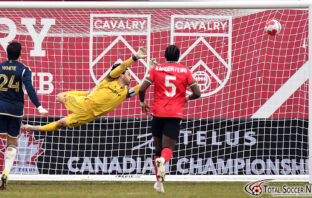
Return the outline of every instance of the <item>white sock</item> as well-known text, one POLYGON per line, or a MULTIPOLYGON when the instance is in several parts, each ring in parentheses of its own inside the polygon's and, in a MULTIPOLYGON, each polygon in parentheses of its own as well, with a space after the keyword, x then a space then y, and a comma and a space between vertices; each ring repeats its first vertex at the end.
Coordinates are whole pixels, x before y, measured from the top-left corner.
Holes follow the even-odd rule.
POLYGON ((6 171, 9 175, 9 173, 11 170, 16 156, 17 150, 17 149, 12 147, 8 147, 5 152, 5 167, 3 171, 6 171))

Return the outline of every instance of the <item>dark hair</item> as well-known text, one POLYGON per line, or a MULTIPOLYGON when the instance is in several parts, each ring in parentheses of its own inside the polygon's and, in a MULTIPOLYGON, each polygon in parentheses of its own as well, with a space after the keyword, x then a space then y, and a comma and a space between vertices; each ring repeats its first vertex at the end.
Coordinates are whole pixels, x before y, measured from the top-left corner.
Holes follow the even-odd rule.
POLYGON ((165 57, 167 61, 175 61, 175 62, 179 60, 180 54, 180 50, 177 46, 173 45, 171 45, 167 47, 165 53, 165 57))
POLYGON ((21 54, 21 50, 22 48, 20 43, 16 42, 14 42, 10 43, 7 47, 7 54, 8 60, 17 60, 21 54))
MULTIPOLYGON (((121 65, 121 63, 117 63, 113 65, 111 69, 111 72, 120 65, 121 65)), ((125 71, 129 69, 127 69, 121 74, 125 74, 125 71)))

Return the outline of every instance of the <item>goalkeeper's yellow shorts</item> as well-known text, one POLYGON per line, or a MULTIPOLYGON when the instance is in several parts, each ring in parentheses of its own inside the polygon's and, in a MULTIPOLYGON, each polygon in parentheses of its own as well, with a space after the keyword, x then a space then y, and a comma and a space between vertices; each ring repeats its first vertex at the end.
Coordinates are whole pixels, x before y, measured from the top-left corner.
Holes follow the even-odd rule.
POLYGON ((87 109, 85 103, 85 96, 80 96, 69 94, 65 94, 63 100, 64 103, 66 108, 72 112, 72 113, 67 116, 66 123, 69 128, 71 128, 79 126, 93 121, 96 117, 87 111, 87 109))

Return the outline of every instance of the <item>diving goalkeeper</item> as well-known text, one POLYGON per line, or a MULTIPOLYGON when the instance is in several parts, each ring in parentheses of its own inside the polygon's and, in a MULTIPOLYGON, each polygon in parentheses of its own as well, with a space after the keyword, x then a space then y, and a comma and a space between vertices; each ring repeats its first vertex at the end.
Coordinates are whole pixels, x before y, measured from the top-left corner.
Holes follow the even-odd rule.
POLYGON ((126 87, 131 83, 131 77, 130 73, 127 69, 132 63, 147 56, 145 48, 140 48, 136 54, 122 63, 113 65, 110 72, 101 83, 96 86, 90 93, 87 91, 71 91, 59 93, 56 98, 57 102, 64 104, 66 108, 72 112, 68 116, 56 121, 43 126, 24 125, 22 128, 25 130, 36 131, 53 131, 65 127, 73 128, 93 121, 96 117, 101 116, 110 112, 120 105, 127 98, 137 95, 140 87, 140 85, 130 88, 126 87))

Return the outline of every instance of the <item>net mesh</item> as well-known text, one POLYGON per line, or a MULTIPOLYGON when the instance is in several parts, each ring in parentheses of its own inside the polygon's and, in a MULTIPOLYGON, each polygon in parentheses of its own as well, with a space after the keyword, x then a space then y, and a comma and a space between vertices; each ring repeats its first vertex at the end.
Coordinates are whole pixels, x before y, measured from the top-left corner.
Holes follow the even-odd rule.
MULTIPOLYGON (((295 9, 265 10, 195 9, 101 10, 74 9, 68 10, 39 9, 7 10, 1 9, 0 13, 1 45, 0 54, 4 62, 6 55, 3 47, 11 40, 20 41, 23 47, 21 62, 30 67, 33 72, 33 82, 43 106, 49 110, 49 119, 41 118, 26 94, 24 123, 42 125, 65 116, 69 113, 64 106, 56 102, 55 98, 58 93, 71 90, 88 90, 100 82, 112 64, 128 59, 141 46, 149 50, 147 59, 133 64, 130 69, 132 76, 131 87, 141 82, 147 71, 147 63, 152 58, 156 58, 158 62, 164 62, 164 50, 172 42, 181 48, 180 62, 190 68, 202 91, 202 97, 186 104, 179 139, 171 161, 166 166, 169 176, 182 175, 294 175, 308 174, 308 159, 308 86, 307 82, 308 40, 308 11, 295 9), (271 19, 277 19, 283 28, 278 36, 270 36, 264 30, 265 23, 271 19)), ((153 160, 154 150, 150 128, 150 118, 143 114, 137 96, 126 100, 115 110, 89 124, 72 129, 64 129, 53 132, 30 132, 22 131, 19 140, 18 154, 12 173, 25 175, 29 174, 72 175, 154 175, 153 160)), ((5 136, 1 136, 1 147, 0 170, 2 170, 5 145, 5 136)), ((147 103, 151 104, 153 99, 153 86, 147 92, 147 103)))

